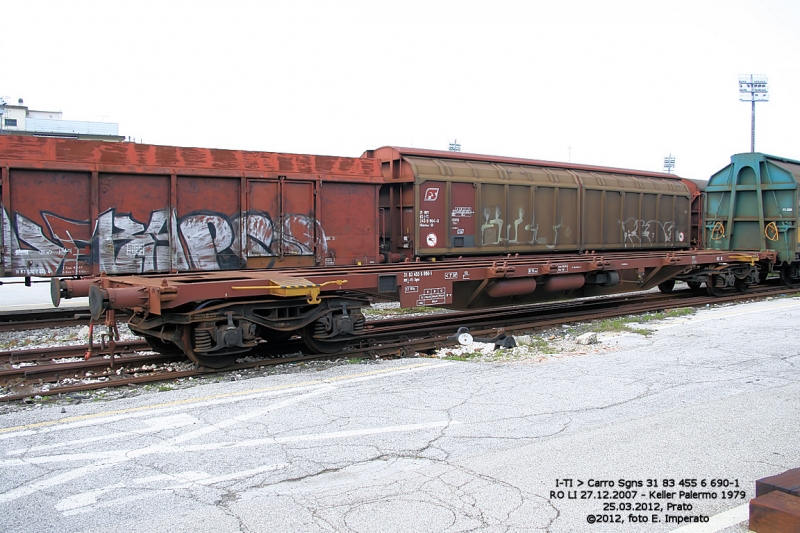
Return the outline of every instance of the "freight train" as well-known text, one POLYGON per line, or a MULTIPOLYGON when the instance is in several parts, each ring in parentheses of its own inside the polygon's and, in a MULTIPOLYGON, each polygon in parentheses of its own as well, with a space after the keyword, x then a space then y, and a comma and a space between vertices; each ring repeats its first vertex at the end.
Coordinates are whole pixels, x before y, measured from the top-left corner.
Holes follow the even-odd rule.
POLYGON ((709 180, 704 192, 696 183, 670 174, 503 157, 392 147, 369 150, 360 157, 335 157, 113 143, 0 135, 2 257, 0 276, 52 276, 52 301, 88 295, 93 320, 113 320, 114 310, 130 310, 129 326, 160 352, 181 351, 200 364, 219 368, 265 344, 299 334, 314 352, 331 352, 360 339, 365 322, 362 310, 376 299, 397 299, 403 307, 428 306, 468 309, 617 293, 656 287, 669 292, 677 279, 697 290, 704 283, 711 294, 749 287, 775 271, 789 285, 800 282, 797 224, 799 162, 761 154, 741 154, 709 180))

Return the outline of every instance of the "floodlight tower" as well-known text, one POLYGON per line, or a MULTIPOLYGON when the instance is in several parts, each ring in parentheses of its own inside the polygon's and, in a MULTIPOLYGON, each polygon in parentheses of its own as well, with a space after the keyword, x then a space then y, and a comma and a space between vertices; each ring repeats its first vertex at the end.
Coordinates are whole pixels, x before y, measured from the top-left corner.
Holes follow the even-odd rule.
POLYGON ((454 142, 449 144, 449 151, 460 152, 461 150, 461 146, 458 142, 457 144, 457 139, 455 139, 454 142))
POLYGON ((664 157, 664 172, 671 174, 675 166, 675 157, 671 155, 671 152, 670 155, 664 157))
POLYGON ((768 88, 768 80, 766 75, 757 75, 752 74, 748 75, 739 75, 739 85, 740 101, 747 102, 751 102, 752 109, 751 114, 751 152, 754 152, 755 126, 755 105, 757 101, 769 101, 768 88))

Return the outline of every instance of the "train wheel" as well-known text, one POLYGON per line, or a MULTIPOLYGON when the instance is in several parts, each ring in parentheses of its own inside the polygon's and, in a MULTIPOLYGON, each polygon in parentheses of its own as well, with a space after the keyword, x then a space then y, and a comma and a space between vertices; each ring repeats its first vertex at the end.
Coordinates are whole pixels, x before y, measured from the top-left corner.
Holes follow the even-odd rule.
POLYGON ((709 274, 708 279, 706 283, 707 292, 710 296, 717 297, 722 296, 725 292, 723 288, 716 287, 715 284, 716 280, 722 278, 718 275, 714 274, 709 274))
POLYGON ((800 288, 800 279, 792 276, 797 272, 797 268, 790 264, 783 264, 780 269, 780 278, 783 284, 791 288, 800 288))
POLYGON ((658 284, 659 291, 665 294, 669 294, 673 291, 675 284, 675 280, 671 279, 658 284))
POLYGON ((163 355, 178 355, 184 352, 179 347, 173 343, 162 339, 159 337, 148 335, 143 335, 144 339, 152 350, 163 355))
POLYGON ((314 330, 314 325, 312 324, 303 329, 302 338, 308 349, 314 353, 325 354, 334 354, 339 352, 346 348, 350 342, 349 340, 343 340, 335 337, 329 340, 325 339, 316 338, 313 336, 314 330))
POLYGON ((750 286, 747 282, 746 280, 741 280, 737 278, 734 283, 735 288, 738 292, 743 293, 747 292, 750 286))
POLYGON ((687 284, 690 290, 694 291, 698 291, 702 287, 702 283, 701 282, 697 282, 689 281, 687 284))
POLYGON ((196 350, 194 342, 194 326, 183 326, 183 336, 184 352, 189 359, 197 364, 208 368, 217 369, 228 367, 235 364, 236 360, 247 355, 246 353, 236 352, 238 353, 226 353, 222 351, 211 354, 201 352, 196 350))

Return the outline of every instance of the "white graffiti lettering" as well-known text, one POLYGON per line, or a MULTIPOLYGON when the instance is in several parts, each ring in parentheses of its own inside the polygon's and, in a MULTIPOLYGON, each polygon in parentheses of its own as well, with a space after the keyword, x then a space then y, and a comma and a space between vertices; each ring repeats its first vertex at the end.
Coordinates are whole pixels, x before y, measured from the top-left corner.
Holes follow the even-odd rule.
POLYGON ((675 221, 669 221, 662 223, 657 220, 646 220, 630 218, 624 221, 619 221, 623 234, 623 243, 625 247, 632 246, 632 247, 651 246, 654 244, 673 243, 673 234, 675 227, 675 221))
POLYGON ((276 223, 266 212, 244 213, 240 216, 229 217, 214 212, 192 213, 178 219, 175 210, 165 209, 152 211, 147 225, 134 219, 130 213, 118 213, 112 208, 99 215, 93 231, 89 221, 70 220, 49 212, 41 212, 46 229, 17 212, 13 225, 6 210, 2 208, 2 265, 12 275, 86 275, 92 273, 92 265, 110 274, 229 269, 239 268, 250 257, 289 255, 324 255, 328 249, 325 234, 319 222, 305 215, 291 214, 279 217, 276 223))

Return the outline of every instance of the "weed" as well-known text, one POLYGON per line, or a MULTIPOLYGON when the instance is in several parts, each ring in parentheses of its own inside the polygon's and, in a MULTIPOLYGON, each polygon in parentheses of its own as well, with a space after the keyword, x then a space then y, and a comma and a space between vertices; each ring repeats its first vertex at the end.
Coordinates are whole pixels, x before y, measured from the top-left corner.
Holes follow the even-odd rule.
POLYGON ((691 314, 695 314, 696 310, 691 308, 678 308, 676 309, 672 309, 665 311, 661 311, 653 313, 648 313, 632 320, 638 322, 646 322, 668 318, 674 318, 691 314))
POLYGON ((613 319, 606 319, 598 322, 594 322, 590 328, 590 331, 599 332, 618 332, 631 331, 627 324, 634 322, 640 322, 639 318, 629 317, 618 317, 613 319))
POLYGON ((404 308, 366 309, 362 310, 363 314, 367 315, 390 316, 410 314, 431 314, 444 312, 445 310, 439 308, 429 307, 423 307, 418 307, 404 308))
POLYGON ((530 346, 535 350, 541 353, 550 354, 557 353, 558 350, 547 341, 547 340, 539 338, 533 338, 531 341, 530 346))
POLYGON ((665 311, 666 317, 671 318, 695 314, 697 311, 697 309, 691 308, 677 308, 665 311))
POLYGON ((480 352, 469 352, 471 353, 455 354, 450 354, 446 355, 443 359, 449 360, 460 361, 469 361, 484 354, 480 352))

